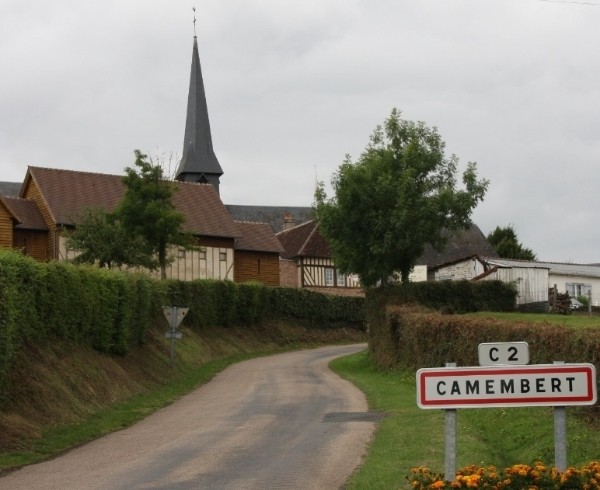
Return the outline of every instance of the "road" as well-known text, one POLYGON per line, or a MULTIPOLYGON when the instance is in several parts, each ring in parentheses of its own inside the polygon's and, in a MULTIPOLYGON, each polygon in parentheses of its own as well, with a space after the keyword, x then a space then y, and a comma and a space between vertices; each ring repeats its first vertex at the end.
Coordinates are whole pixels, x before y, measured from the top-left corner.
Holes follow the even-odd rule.
POLYGON ((133 426, 84 445, 52 460, 25 467, 0 478, 0 489, 61 489, 220 489, 320 489, 339 489, 361 462, 374 429, 376 414, 369 413, 364 395, 350 383, 340 378, 326 367, 331 359, 365 349, 365 344, 326 347, 249 360, 229 367, 209 382, 173 404, 159 411, 133 426))

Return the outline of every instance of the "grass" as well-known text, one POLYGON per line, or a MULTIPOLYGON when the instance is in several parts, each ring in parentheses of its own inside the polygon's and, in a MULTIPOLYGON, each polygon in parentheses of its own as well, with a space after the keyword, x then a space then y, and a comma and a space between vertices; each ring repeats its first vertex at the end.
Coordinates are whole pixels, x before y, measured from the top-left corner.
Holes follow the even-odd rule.
MULTIPOLYGON (((407 478, 413 467, 425 466, 436 472, 444 473, 444 413, 440 410, 421 410, 416 405, 415 374, 408 371, 397 370, 386 372, 378 371, 370 361, 367 352, 334 360, 331 367, 341 375, 352 382, 366 394, 370 409, 384 412, 387 416, 380 422, 363 465, 348 483, 347 488, 353 490, 411 488, 407 478)), ((473 464, 481 466, 493 465, 501 469, 519 463, 530 464, 538 460, 552 466, 554 462, 553 412, 551 408, 542 407, 528 408, 463 409, 458 411, 457 422, 457 462, 458 468, 473 464)), ((600 432, 575 415, 581 409, 567 408, 568 465, 578 466, 600 459, 600 432)))
POLYGON ((600 327, 600 316, 593 314, 591 316, 586 312, 577 312, 569 315, 553 314, 528 313, 512 312, 477 312, 464 315, 468 317, 485 318, 491 318, 508 321, 517 322, 544 323, 563 326, 583 328, 592 327, 600 327))
POLYGON ((94 413, 88 418, 82 422, 47 430, 25 450, 0 453, 0 469, 12 468, 34 463, 58 454, 70 448, 131 425, 188 393, 197 386, 206 382, 229 365, 247 359, 251 355, 243 354, 238 354, 229 357, 213 361, 189 372, 172 383, 152 392, 131 397, 126 401, 94 413))
POLYGON ((246 359, 298 349, 332 344, 365 341, 364 333, 351 330, 330 330, 316 331, 284 325, 270 324, 260 328, 241 328, 185 330, 183 339, 176 344, 176 362, 172 366, 169 360, 170 348, 162 327, 151 330, 146 344, 127 356, 109 356, 76 345, 56 343, 52 346, 40 347, 30 346, 20 360, 9 402, 0 411, 0 472, 43 460, 106 434, 129 426, 157 410, 171 403, 206 382, 229 365, 246 359))

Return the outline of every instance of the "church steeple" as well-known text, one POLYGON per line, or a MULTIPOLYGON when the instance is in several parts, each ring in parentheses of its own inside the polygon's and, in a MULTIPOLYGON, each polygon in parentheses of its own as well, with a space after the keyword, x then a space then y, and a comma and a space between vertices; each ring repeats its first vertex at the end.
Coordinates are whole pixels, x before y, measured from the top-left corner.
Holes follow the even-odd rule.
POLYGON ((219 181, 223 171, 213 150, 212 140, 205 93, 199 57, 197 39, 194 34, 193 50, 184 140, 182 157, 176 173, 176 179, 181 181, 211 183, 219 194, 219 181))

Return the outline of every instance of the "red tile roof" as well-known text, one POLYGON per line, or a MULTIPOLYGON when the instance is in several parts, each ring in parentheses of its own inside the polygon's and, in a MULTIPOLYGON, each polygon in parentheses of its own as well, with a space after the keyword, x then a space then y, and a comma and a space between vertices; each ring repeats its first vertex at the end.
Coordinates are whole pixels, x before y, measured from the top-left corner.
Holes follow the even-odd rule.
POLYGON ((47 231, 48 229, 46 224, 35 202, 25 199, 10 197, 0 197, 0 200, 9 211, 16 221, 15 228, 17 229, 38 230, 47 231))
POLYGON ((286 251, 281 256, 288 259, 300 256, 306 256, 326 258, 331 257, 331 252, 327 243, 323 236, 320 234, 318 224, 314 219, 289 229, 280 232, 276 235, 286 251))
MULTIPOLYGON (((29 178, 35 183, 41 194, 55 223, 68 225, 77 224, 77 217, 87 208, 94 207, 101 208, 109 212, 113 211, 124 195, 125 189, 121 176, 105 174, 35 167, 29 167, 25 182, 24 189, 30 184, 29 178)), ((173 195, 173 204, 186 218, 183 229, 196 235, 235 238, 241 235, 239 228, 227 211, 213 187, 207 184, 186 183, 175 181, 176 190, 173 195)))
POLYGON ((270 252, 279 253, 284 252, 284 248, 273 232, 270 225, 266 223, 262 223, 242 221, 235 221, 243 235, 236 241, 235 250, 270 252))

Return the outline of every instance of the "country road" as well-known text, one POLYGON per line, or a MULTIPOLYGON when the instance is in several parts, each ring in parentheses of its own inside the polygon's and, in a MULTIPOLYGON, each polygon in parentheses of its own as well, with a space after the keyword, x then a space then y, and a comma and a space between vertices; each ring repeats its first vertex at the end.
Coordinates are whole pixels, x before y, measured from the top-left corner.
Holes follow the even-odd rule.
POLYGON ((326 347, 249 360, 229 367, 205 385, 133 426, 74 449, 55 459, 23 468, 0 478, 0 489, 61 489, 237 489, 339 489, 361 462, 374 429, 376 416, 369 413, 364 395, 351 384, 330 371, 327 366, 331 359, 366 349, 365 343, 359 345, 326 347))

